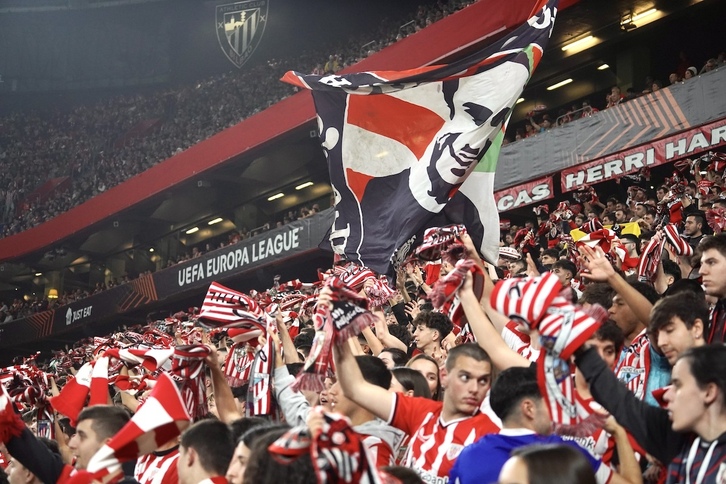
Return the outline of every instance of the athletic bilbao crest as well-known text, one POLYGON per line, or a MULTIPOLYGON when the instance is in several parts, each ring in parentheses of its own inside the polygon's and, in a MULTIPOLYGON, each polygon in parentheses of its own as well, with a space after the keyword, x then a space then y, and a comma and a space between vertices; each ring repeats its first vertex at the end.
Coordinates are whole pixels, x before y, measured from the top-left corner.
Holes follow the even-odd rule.
POLYGON ((246 0, 244 1, 231 3, 216 6, 216 30, 219 43, 226 56, 234 65, 240 68, 246 63, 258 45, 263 35, 267 20, 269 0, 246 0))

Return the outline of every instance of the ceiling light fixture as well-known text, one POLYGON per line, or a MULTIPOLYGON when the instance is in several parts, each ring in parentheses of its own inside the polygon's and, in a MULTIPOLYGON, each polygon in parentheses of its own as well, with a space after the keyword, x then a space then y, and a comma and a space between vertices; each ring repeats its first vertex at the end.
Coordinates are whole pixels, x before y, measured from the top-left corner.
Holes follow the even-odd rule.
POLYGON ((653 14, 657 13, 658 11, 655 7, 640 13, 633 16, 631 20, 632 22, 636 22, 637 21, 653 14))
POLYGON ((568 78, 546 88, 549 91, 551 91, 573 82, 573 78, 568 78))
POLYGON ((149 252, 153 253, 155 249, 152 247, 153 248, 149 248, 149 252))
POLYGON ((609 65, 604 63, 605 64, 600 65, 597 69, 598 70, 604 70, 609 68, 609 65))
POLYGON ((194 233, 199 231, 199 229, 198 227, 194 227, 189 229, 184 233, 190 235, 194 233))
POLYGON ((35 276, 38 277, 42 276, 42 273, 41 272, 37 272, 36 271, 35 276))
POLYGON ((587 36, 562 47, 562 51, 574 50, 579 48, 594 40, 594 37, 591 35, 587 35, 587 36))
POLYGON ((280 192, 281 193, 276 194, 267 198, 268 201, 273 201, 280 198, 284 197, 284 193, 280 192))
POLYGON ((209 221, 208 224, 209 225, 213 225, 218 223, 224 220, 222 219, 224 218, 219 217, 209 221))
POLYGON ((522 97, 521 97, 516 100, 515 105, 520 103, 526 100, 522 97))
POLYGON ((295 187, 296 190, 301 190, 308 187, 313 185, 313 181, 309 181, 295 187))

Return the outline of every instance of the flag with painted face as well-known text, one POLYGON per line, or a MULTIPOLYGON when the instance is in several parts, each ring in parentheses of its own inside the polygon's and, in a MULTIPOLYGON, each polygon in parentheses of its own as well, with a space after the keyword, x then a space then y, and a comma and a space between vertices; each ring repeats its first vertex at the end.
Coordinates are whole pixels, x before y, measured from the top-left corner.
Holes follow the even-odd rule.
POLYGON ((336 75, 303 75, 293 71, 286 73, 283 80, 302 88, 310 89, 315 103, 322 146, 327 158, 335 200, 336 217, 330 234, 330 243, 335 253, 381 273, 392 274, 392 268, 400 264, 420 241, 425 227, 464 224, 482 254, 490 261, 496 261, 498 245, 498 214, 493 196, 494 174, 505 128, 513 107, 540 60, 554 24, 557 0, 540 0, 526 23, 492 45, 452 63, 402 71, 381 71, 336 75))

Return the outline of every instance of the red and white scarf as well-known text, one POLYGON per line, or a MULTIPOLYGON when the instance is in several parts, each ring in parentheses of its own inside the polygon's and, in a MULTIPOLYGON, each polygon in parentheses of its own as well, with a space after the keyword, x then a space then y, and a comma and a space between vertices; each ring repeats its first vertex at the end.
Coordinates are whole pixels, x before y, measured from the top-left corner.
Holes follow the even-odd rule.
POLYGON ((169 375, 161 374, 155 387, 130 421, 103 446, 90 460, 85 471, 75 472, 67 482, 58 481, 62 484, 83 484, 93 482, 113 483, 123 478, 121 463, 137 459, 141 455, 149 454, 178 435, 190 425, 191 419, 179 391, 169 375))

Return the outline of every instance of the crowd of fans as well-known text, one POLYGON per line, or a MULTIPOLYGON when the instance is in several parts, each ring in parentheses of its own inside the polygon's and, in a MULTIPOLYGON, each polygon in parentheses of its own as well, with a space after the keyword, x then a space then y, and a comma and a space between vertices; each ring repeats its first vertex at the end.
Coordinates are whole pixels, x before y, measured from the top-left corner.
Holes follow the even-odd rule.
POLYGON ((726 52, 721 51, 717 57, 709 58, 704 64, 700 71, 692 65, 683 52, 680 56, 680 60, 674 71, 669 74, 667 84, 650 76, 646 77, 641 88, 635 87, 628 87, 624 95, 619 85, 612 86, 610 90, 605 96, 602 102, 597 104, 600 108, 593 105, 589 99, 584 100, 580 105, 574 104, 567 108, 558 109, 556 116, 543 105, 536 106, 534 110, 527 113, 525 122, 510 127, 506 142, 518 141, 522 139, 534 136, 540 133, 595 114, 601 109, 607 109, 636 98, 657 91, 661 88, 685 82, 697 76, 719 68, 726 64, 726 52))
POLYGON ((726 154, 711 151, 697 159, 676 161, 671 177, 656 181, 648 170, 619 179, 616 192, 602 198, 595 187, 583 186, 570 199, 536 207, 532 219, 504 229, 497 263, 484 262, 463 226, 439 228, 427 237, 389 283, 371 270, 341 259, 314 281, 293 280, 247 294, 213 283, 200 308, 86 339, 48 355, 32 355, 0 370, 0 476, 11 482, 116 482, 204 484, 293 483, 480 483, 721 483, 726 472, 726 184, 726 154))
POLYGON ((295 92, 293 88, 281 82, 269 82, 281 77, 287 71, 328 72, 342 69, 443 17, 470 4, 472 0, 449 0, 419 8, 413 17, 381 22, 375 31, 349 39, 344 45, 325 48, 335 51, 325 63, 325 51, 303 52, 285 59, 272 59, 240 71, 233 71, 188 85, 172 87, 152 93, 113 96, 95 103, 78 105, 69 110, 49 106, 43 111, 13 112, 0 117, 0 220, 3 224, 2 235, 9 236, 35 226, 52 218, 205 139, 276 103, 295 92), (48 179, 70 177, 72 183, 69 188, 31 197, 48 179))
POLYGON ((79 342, 50 356, 36 354, 0 371, 0 379, 13 399, 0 399, 0 437, 11 483, 19 471, 42 482, 64 482, 68 474, 91 481, 112 472, 128 481, 194 483, 224 476, 229 483, 318 482, 539 482, 719 483, 726 456, 726 309, 726 200, 721 197, 726 155, 713 153, 676 163, 673 176, 654 186, 647 173, 621 179, 622 193, 601 201, 593 188, 580 189, 573 201, 537 207, 532 221, 504 232, 498 264, 483 262, 465 229, 449 226, 426 238, 413 259, 397 271, 392 290, 371 270, 340 260, 316 281, 277 281, 268 290, 243 293, 214 284, 200 308, 79 342), (87 386, 77 383, 92 375, 95 383, 87 386), (177 423, 162 432, 170 418, 177 423))

